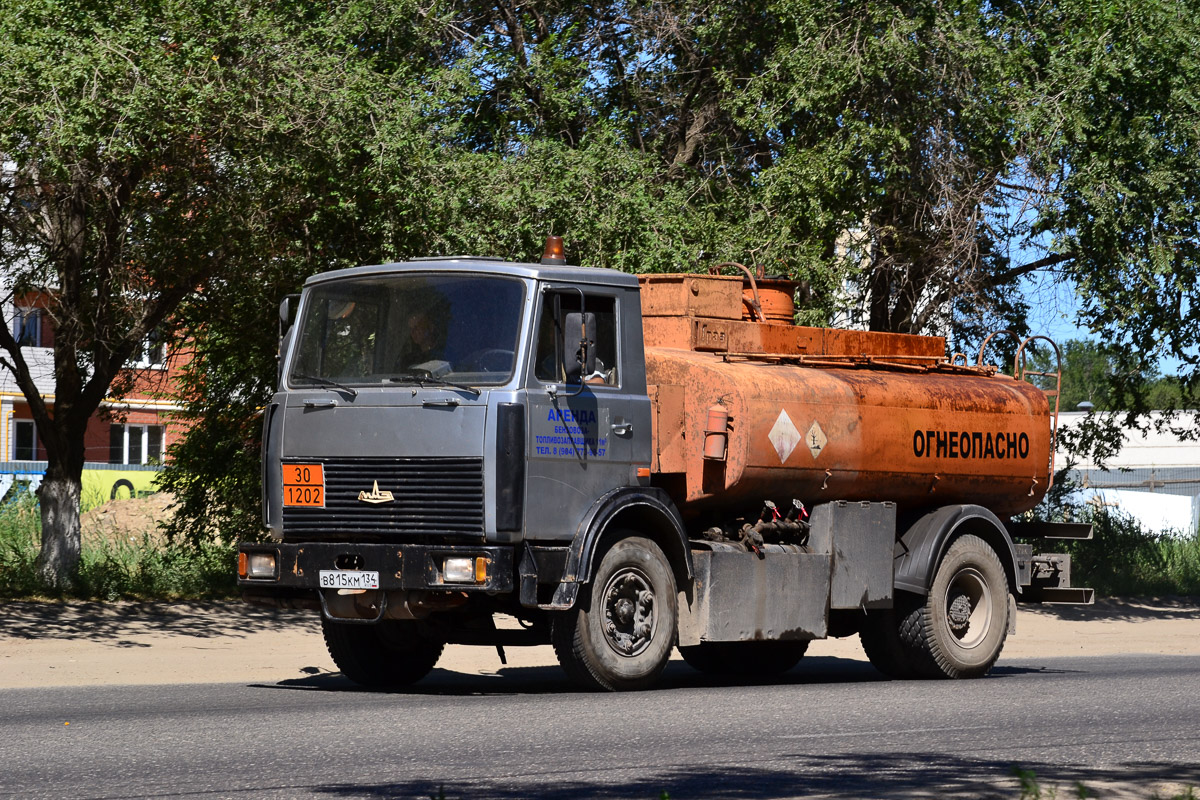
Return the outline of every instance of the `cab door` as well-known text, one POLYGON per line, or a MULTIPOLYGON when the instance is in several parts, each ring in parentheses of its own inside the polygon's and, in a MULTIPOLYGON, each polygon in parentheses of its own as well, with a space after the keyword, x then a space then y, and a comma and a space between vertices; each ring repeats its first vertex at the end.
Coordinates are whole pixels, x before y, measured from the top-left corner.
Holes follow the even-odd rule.
POLYGON ((639 359, 631 359, 625 346, 641 346, 640 327, 634 344, 620 325, 622 314, 639 313, 636 290, 631 294, 616 287, 544 287, 541 292, 529 374, 528 466, 526 504, 526 537, 533 540, 570 540, 587 510, 600 498, 614 489, 635 484, 638 466, 648 465, 650 409, 639 359), (591 372, 569 380, 562 369, 565 361, 576 357, 580 342, 568 340, 565 317, 580 312, 595 323, 587 335, 597 361, 591 372), (635 449, 647 450, 645 457, 635 458, 635 449), (639 439, 646 444, 642 449, 634 446, 639 439))

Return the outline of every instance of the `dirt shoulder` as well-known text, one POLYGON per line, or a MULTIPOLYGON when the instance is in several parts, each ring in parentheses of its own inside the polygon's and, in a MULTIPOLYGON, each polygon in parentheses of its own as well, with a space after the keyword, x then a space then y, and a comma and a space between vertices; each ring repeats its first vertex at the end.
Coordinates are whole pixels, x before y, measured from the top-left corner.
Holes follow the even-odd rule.
MULTIPOLYGON (((238 603, 194 604, 83 603, 59 604, 13 602, 0 605, 0 688, 222 682, 277 682, 337 671, 323 646, 319 622, 314 613, 267 610, 238 603)), ((1090 607, 1047 607, 1019 610, 1016 636, 1010 637, 1000 660, 1126 654, 1200 654, 1200 597, 1103 600, 1090 607)), ((503 668, 494 649, 451 645, 438 667, 455 673, 492 675, 503 668)), ((508 669, 556 665, 552 649, 548 647, 507 648, 508 669)), ((814 641, 809 655, 865 661, 856 638, 814 641)))

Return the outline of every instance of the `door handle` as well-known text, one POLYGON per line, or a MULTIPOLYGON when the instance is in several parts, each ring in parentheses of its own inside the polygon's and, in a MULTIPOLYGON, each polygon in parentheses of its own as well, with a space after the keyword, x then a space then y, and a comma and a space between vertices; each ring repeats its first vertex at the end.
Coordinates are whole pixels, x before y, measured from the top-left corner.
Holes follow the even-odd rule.
POLYGON ((308 400, 304 401, 304 408, 308 409, 331 408, 335 408, 338 404, 336 400, 332 399, 325 400, 308 400))
POLYGON ((620 436, 624 436, 630 434, 632 430, 632 424, 622 418, 618 417, 611 425, 611 429, 613 433, 620 436))

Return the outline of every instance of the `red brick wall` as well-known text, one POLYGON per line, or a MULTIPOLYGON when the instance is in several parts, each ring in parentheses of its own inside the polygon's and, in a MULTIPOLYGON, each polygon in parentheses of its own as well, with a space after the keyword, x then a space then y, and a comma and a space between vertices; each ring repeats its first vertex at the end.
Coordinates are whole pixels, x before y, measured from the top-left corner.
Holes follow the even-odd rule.
MULTIPOLYGON (((89 422, 85 436, 85 457, 87 461, 107 463, 110 457, 110 426, 115 423, 151 425, 165 425, 164 450, 168 449, 186 430, 186 424, 169 418, 169 412, 140 410, 125 412, 114 409, 101 408, 89 422)), ((190 346, 186 344, 168 353, 165 367, 127 370, 117 379, 120 384, 124 378, 132 381, 132 387, 121 400, 121 405, 137 406, 149 402, 157 404, 178 402, 177 384, 183 369, 192 359, 190 346)), ((18 306, 46 308, 48 298, 38 293, 30 293, 15 299, 18 306)), ((42 315, 41 346, 52 347, 54 338, 53 326, 47 315, 42 315)), ((31 420, 29 408, 21 398, 14 401, 14 419, 31 420)), ((46 452, 38 441, 38 459, 44 461, 46 452)), ((11 454, 11 431, 9 450, 0 454, 0 460, 9 458, 11 454)))

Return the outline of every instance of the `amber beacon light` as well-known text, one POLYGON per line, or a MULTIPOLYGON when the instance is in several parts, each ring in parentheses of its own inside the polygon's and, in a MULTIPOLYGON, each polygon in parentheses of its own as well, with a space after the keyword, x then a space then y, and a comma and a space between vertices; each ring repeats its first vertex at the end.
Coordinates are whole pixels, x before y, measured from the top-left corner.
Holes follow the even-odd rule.
POLYGON ((543 254, 541 260, 541 264, 546 265, 565 265, 566 261, 562 237, 553 235, 549 235, 546 240, 543 254))

